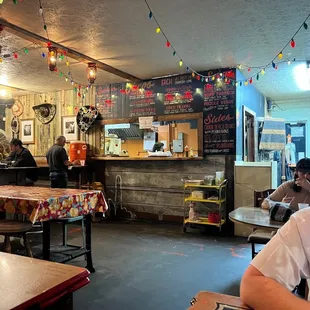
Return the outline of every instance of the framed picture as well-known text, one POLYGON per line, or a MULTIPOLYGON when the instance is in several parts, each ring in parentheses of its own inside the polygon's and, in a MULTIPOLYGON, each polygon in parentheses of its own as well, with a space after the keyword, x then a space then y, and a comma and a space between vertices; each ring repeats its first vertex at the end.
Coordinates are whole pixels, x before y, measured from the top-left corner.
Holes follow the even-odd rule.
POLYGON ((34 144, 35 142, 35 136, 34 119, 27 119, 23 120, 20 120, 20 134, 21 140, 23 143, 24 144, 34 144))
POLYGON ((66 139, 66 141, 74 141, 78 140, 79 136, 79 132, 76 120, 76 116, 63 116, 62 119, 62 134, 66 139))

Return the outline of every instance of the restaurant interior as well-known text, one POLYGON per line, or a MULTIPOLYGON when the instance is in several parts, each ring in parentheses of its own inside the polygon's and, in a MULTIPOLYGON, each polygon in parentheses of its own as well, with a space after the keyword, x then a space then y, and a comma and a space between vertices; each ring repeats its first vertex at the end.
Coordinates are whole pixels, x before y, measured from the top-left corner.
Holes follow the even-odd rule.
POLYGON ((262 249, 284 223, 269 221, 269 212, 262 213, 260 206, 263 199, 284 182, 293 179, 297 161, 310 155, 309 117, 310 113, 310 17, 309 4, 306 0, 244 1, 189 1, 169 2, 161 0, 50 1, 0 0, 0 272, 1 276, 0 309, 207 309, 248 309, 239 299, 239 288, 242 275, 258 251, 262 249), (65 173, 66 185, 51 189, 53 171, 47 153, 55 144, 67 154, 65 173), (19 145, 13 138, 22 141, 22 150, 29 150, 36 162, 32 165, 17 165, 10 155, 19 145), (27 183, 32 172, 37 178, 27 183))

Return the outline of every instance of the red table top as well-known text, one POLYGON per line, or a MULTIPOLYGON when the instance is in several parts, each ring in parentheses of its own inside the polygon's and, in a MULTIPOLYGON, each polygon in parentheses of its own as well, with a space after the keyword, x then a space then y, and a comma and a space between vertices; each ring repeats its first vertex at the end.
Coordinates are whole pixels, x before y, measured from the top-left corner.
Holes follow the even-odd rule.
POLYGON ((0 252, 0 309, 25 309, 36 304, 38 304, 46 306, 56 301, 64 295, 75 291, 89 283, 88 277, 89 273, 86 269, 78 267, 56 263, 35 259, 0 252))

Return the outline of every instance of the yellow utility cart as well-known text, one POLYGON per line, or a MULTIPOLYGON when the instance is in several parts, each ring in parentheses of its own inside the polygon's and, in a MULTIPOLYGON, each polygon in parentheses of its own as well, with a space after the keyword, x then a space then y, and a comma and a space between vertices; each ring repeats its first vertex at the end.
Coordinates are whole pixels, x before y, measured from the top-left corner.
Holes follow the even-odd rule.
POLYGON ((218 227, 221 232, 222 228, 222 225, 225 224, 227 217, 226 192, 227 192, 227 180, 225 179, 220 184, 216 185, 209 185, 199 184, 203 182, 184 181, 184 210, 183 231, 186 232, 188 226, 210 225, 218 227), (202 216, 189 212, 191 208, 195 209, 194 203, 205 204, 212 204, 212 211, 206 216, 202 216))

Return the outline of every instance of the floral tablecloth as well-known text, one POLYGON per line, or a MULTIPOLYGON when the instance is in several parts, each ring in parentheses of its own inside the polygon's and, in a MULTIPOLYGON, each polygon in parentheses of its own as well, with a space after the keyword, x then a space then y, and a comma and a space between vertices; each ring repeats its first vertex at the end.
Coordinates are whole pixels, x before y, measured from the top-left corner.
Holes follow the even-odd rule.
POLYGON ((58 189, 39 187, 9 186, 0 186, 0 212, 14 213, 23 214, 29 217, 32 222, 43 221, 60 218, 73 217, 84 215, 95 212, 100 212, 104 213, 108 210, 108 206, 102 192, 97 190, 64 189, 58 189))

